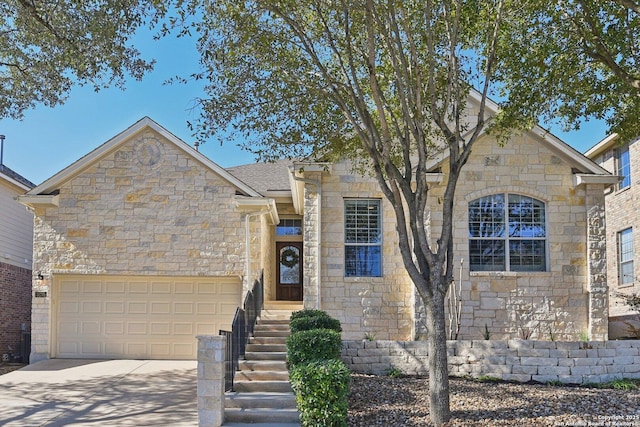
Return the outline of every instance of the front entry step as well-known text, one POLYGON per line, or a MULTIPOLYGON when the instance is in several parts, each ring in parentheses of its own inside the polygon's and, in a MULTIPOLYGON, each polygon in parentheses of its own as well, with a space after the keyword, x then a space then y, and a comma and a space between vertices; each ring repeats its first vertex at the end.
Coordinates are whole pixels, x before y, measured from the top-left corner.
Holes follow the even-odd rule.
POLYGON ((234 391, 226 393, 225 404, 225 426, 236 427, 249 427, 301 426, 294 395, 291 390, 286 362, 286 338, 290 335, 289 320, 292 310, 283 310, 279 308, 262 311, 259 321, 254 330, 254 334, 246 348, 245 359, 239 361, 239 366, 234 379, 234 391))
POLYGON ((249 393, 256 392, 290 392, 292 391, 290 383, 288 379, 283 381, 267 380, 246 380, 234 381, 234 390, 238 392, 245 392, 249 393))
POLYGON ((260 392, 250 393, 230 392, 226 394, 225 409, 228 408, 254 409, 259 408, 286 409, 295 409, 296 405, 295 396, 289 392, 260 392))

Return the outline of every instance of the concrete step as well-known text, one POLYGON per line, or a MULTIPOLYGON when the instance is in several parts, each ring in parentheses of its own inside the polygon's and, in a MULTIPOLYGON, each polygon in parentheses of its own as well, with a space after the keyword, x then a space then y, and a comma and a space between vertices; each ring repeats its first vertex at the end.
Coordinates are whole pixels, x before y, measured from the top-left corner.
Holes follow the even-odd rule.
POLYGON ((229 392, 225 394, 225 408, 238 408, 253 409, 257 408, 268 409, 296 409, 297 407, 294 394, 290 392, 280 393, 282 392, 257 392, 251 393, 229 392))
POLYGON ((245 352, 245 360, 251 361, 254 360, 269 360, 286 361, 286 352, 245 352))
POLYGON ((266 337, 282 337, 287 338, 290 334, 290 330, 286 329, 288 330, 255 330, 254 333, 254 337, 259 337, 257 338, 266 337))
POLYGON ((293 425, 300 425, 298 409, 252 409, 230 408, 225 410, 225 421, 224 426, 234 425, 229 423, 247 423, 253 426, 266 425, 270 424, 281 426, 293 423, 293 425))
POLYGON ((288 371, 284 370, 278 370, 274 371, 266 370, 260 370, 256 371, 248 370, 241 371, 237 371, 234 377, 234 382, 239 381, 270 381, 274 380, 279 381, 289 381, 289 375, 288 371))
POLYGON ((290 312, 303 310, 303 305, 301 302, 289 301, 266 301, 263 305, 262 313, 278 312, 282 311, 286 311, 290 312))
POLYGON ((261 317, 257 322, 258 325, 273 324, 284 324, 288 325, 290 323, 290 319, 287 317, 281 316, 283 317, 273 317, 269 316, 271 317, 261 317))
POLYGON ((288 323, 274 323, 260 324, 260 323, 255 326, 254 331, 254 332, 259 331, 290 331, 290 328, 288 323))
POLYGON ((250 344, 286 344, 287 337, 252 337, 248 340, 250 344))
POLYGON ((253 393, 258 392, 291 392, 292 390, 289 380, 281 381, 272 380, 268 381, 234 381, 233 389, 237 392, 253 393))
POLYGON ((242 371, 287 371, 286 361, 271 361, 249 360, 239 360, 239 369, 242 371))
POLYGON ((287 352, 286 344, 270 344, 256 343, 246 344, 245 352, 287 352))

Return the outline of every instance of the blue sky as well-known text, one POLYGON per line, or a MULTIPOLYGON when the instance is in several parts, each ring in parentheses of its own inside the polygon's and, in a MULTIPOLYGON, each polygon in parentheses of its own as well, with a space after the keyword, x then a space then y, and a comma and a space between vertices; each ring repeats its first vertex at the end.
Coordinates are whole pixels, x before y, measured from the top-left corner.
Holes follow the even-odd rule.
MULTIPOLYGON (((0 121, 0 134, 5 135, 3 164, 35 183, 39 184, 122 131, 143 117, 148 116, 186 142, 193 143, 194 139, 185 122, 195 120, 197 114, 191 110, 195 98, 201 94, 202 82, 192 82, 185 84, 162 85, 165 80, 175 75, 185 76, 197 70, 197 54, 192 40, 168 37, 158 41, 151 40, 151 35, 145 32, 138 36, 135 43, 146 59, 154 58, 158 61, 153 72, 145 76, 141 82, 130 80, 125 90, 111 88, 95 93, 92 87, 77 87, 72 90, 66 104, 53 108, 40 106, 26 113, 22 121, 5 119, 0 121)), ((199 151, 223 167, 254 162, 252 154, 240 150, 232 140, 222 144, 212 141, 201 146, 199 151)), ((606 136, 606 126, 598 122, 584 123, 581 131, 565 133, 554 127, 551 131, 582 153, 606 136)))
MULTIPOLYGON (((148 116, 177 136, 190 144, 194 141, 186 124, 188 120, 194 121, 196 114, 191 110, 195 98, 201 95, 202 81, 183 84, 163 85, 164 80, 176 75, 184 76, 196 71, 198 55, 192 40, 169 37, 154 42, 149 34, 145 33, 142 37, 138 36, 135 44, 146 59, 156 58, 157 63, 153 72, 145 76, 141 82, 130 78, 124 91, 114 87, 96 93, 92 87, 74 87, 64 105, 51 108, 40 106, 26 113, 22 121, 6 119, 0 121, 0 134, 5 135, 3 164, 35 183, 39 184, 122 131, 143 117, 148 116)), ((220 146, 218 142, 212 141, 199 147, 202 153, 224 167, 253 162, 254 158, 251 154, 241 150, 231 141, 220 146)))

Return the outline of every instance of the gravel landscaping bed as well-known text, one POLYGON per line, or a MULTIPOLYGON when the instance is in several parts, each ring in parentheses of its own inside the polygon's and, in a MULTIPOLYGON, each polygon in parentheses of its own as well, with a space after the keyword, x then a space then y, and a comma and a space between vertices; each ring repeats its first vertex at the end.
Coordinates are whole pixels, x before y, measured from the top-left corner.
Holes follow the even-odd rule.
MULTIPOLYGON (((622 390, 497 382, 481 382, 453 377, 450 381, 450 396, 452 419, 446 426, 612 426, 623 426, 640 427, 640 390, 622 390)), ((431 426, 429 416, 428 379, 411 377, 399 378, 353 374, 349 399, 348 425, 361 427, 384 426, 431 426)))

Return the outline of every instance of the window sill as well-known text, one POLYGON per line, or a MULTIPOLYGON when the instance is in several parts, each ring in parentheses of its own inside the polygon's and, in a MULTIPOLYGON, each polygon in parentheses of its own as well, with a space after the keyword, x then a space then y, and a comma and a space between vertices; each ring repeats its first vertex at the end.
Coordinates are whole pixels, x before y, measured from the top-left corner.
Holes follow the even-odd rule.
POLYGON ((618 189, 612 194, 615 196, 621 195, 630 190, 631 186, 631 184, 623 188, 619 189, 618 189))
POLYGON ((498 278, 507 277, 529 277, 533 276, 542 277, 551 277, 553 273, 549 272, 525 272, 503 271, 470 271, 470 277, 494 277, 498 278))
POLYGON ((345 276, 344 279, 345 282, 355 283, 362 282, 383 282, 384 280, 382 276, 345 276))
POLYGON ((635 287, 635 283, 628 283, 624 284, 620 284, 618 285, 618 289, 622 289, 631 288, 635 287))

